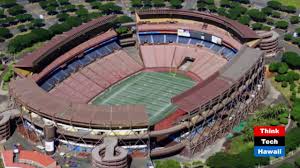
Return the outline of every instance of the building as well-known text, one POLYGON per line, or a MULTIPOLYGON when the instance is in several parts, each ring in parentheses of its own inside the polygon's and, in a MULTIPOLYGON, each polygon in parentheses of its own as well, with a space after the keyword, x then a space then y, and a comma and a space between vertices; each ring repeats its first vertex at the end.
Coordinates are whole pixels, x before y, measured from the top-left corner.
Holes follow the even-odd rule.
POLYGON ((24 119, 22 123, 27 130, 35 131, 40 137, 44 135, 43 127, 49 123, 56 127, 56 140, 63 144, 80 147, 82 151, 90 151, 96 146, 101 145, 106 137, 113 137, 118 139, 118 144, 129 151, 131 155, 139 154, 157 157, 178 153, 189 156, 204 149, 208 145, 214 142, 217 138, 225 136, 236 125, 242 120, 246 118, 248 113, 254 110, 264 95, 264 52, 253 47, 260 41, 259 36, 249 28, 235 21, 209 13, 185 10, 161 9, 157 10, 144 10, 136 12, 137 47, 138 58, 134 58, 119 45, 118 36, 112 28, 111 24, 115 16, 106 16, 92 21, 63 34, 61 38, 54 38, 36 51, 30 54, 16 64, 15 71, 20 77, 9 84, 10 98, 15 108, 19 109, 24 119), (142 83, 147 88, 140 86, 145 90, 135 91, 125 98, 136 103, 128 103, 112 99, 108 99, 109 103, 92 105, 98 95, 104 94, 112 90, 111 88, 130 78, 134 79, 139 73, 168 72, 184 75, 190 79, 179 91, 179 84, 166 77, 161 79, 156 76, 148 76, 149 83, 142 83), (143 96, 148 93, 155 93, 155 97, 139 104, 135 96, 143 96), (151 86, 156 86, 160 91, 150 90, 151 86), (164 107, 168 107, 167 112, 163 111, 164 107), (161 88, 155 84, 161 84, 161 88))

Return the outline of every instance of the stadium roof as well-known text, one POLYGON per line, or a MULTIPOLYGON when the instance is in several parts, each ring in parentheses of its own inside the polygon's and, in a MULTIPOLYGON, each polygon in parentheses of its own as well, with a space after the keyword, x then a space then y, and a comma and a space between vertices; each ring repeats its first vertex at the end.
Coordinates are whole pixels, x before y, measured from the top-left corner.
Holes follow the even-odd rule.
POLYGON ((148 116, 145 110, 144 105, 121 105, 117 106, 103 105, 99 106, 84 104, 73 103, 68 100, 61 98, 56 97, 51 95, 43 90, 32 80, 28 78, 11 81, 10 84, 10 90, 11 94, 16 98, 24 105, 31 109, 31 110, 44 117, 70 124, 71 123, 82 126, 87 127, 91 126, 92 127, 128 127, 133 126, 137 127, 142 126, 148 126, 148 116))
POLYGON ((230 79, 235 81, 239 80, 242 76, 244 76, 247 71, 251 68, 264 53, 260 50, 244 46, 242 48, 234 58, 230 61, 221 69, 219 71, 221 75, 222 76, 230 79))
POLYGON ((247 26, 235 21, 222 16, 216 15, 211 13, 195 11, 179 9, 145 9, 147 10, 143 10, 137 11, 137 15, 142 19, 157 18, 163 18, 167 17, 172 18, 178 18, 183 19, 187 17, 189 17, 189 19, 193 19, 199 21, 204 20, 208 22, 212 22, 218 26, 226 27, 229 31, 230 29, 237 34, 243 39, 257 39, 259 38, 257 34, 247 26))
POLYGON ((116 32, 114 30, 110 30, 93 38, 72 49, 61 56, 55 60, 51 63, 38 74, 35 74, 34 79, 38 81, 39 80, 46 75, 57 68, 58 67, 64 64, 68 61, 72 59, 81 55, 84 51, 93 47, 94 47, 102 42, 103 42, 116 36, 117 36, 116 32))
POLYGON ((40 60, 46 57, 53 52, 76 38, 81 36, 90 31, 108 23, 112 21, 116 16, 114 15, 108 15, 110 16, 105 16, 98 18, 74 28, 69 31, 62 34, 54 37, 49 41, 43 44, 43 46, 31 53, 26 54, 15 66, 16 67, 26 67, 24 68, 32 67, 39 63, 40 60))
POLYGON ((234 82, 238 80, 246 74, 258 60, 263 55, 262 51, 244 46, 239 52, 237 56, 222 68, 219 71, 219 72, 210 77, 210 78, 185 92, 172 98, 172 103, 178 105, 178 108, 183 110, 187 112, 191 111, 213 99, 224 92, 231 87, 234 82))

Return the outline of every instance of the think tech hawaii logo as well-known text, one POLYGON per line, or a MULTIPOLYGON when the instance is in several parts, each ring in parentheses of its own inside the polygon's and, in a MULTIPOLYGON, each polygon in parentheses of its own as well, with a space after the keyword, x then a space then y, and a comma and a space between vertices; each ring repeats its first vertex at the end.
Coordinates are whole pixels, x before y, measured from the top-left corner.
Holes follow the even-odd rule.
POLYGON ((285 155, 285 127, 283 126, 256 126, 258 127, 254 127, 254 153, 255 157, 284 157, 285 155))

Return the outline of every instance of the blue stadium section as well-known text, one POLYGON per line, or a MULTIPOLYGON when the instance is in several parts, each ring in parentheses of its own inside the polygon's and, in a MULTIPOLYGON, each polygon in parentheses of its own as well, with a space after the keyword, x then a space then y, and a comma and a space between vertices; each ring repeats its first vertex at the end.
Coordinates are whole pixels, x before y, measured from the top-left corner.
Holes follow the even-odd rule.
POLYGON ((176 42, 177 36, 178 35, 168 34, 166 36, 166 43, 169 43, 176 42))
POLYGON ((198 44, 202 44, 203 42, 203 40, 192 38, 190 42, 190 44, 197 45, 198 44))
POLYGON ((184 44, 188 44, 188 43, 190 39, 189 37, 185 37, 179 36, 178 39, 178 43, 184 44))
POLYGON ((212 50, 218 53, 222 48, 223 47, 217 44, 213 44, 213 46, 211 48, 212 50))
POLYGON ((114 39, 109 40, 100 44, 96 47, 89 49, 85 51, 83 56, 78 58, 73 59, 71 62, 67 63, 67 65, 63 68, 59 68, 54 71, 45 79, 40 83, 40 87, 46 91, 48 92, 49 91, 54 88, 56 84, 61 82, 79 69, 80 68, 84 67, 91 63, 98 58, 100 58, 110 54, 115 50, 117 50, 121 48, 116 42, 114 37, 114 39))
POLYGON ((178 36, 175 34, 162 34, 158 32, 141 32, 143 33, 139 33, 139 38, 140 44, 148 43, 153 44, 172 43, 188 44, 195 45, 201 45, 204 47, 211 49, 214 52, 223 55, 226 59, 230 60, 231 59, 236 55, 237 51, 234 49, 228 48, 224 46, 219 45, 212 42, 196 38, 192 37, 188 37, 178 36))
POLYGON ((153 36, 152 34, 153 42, 156 43, 164 43, 164 35, 154 34, 153 36))
POLYGON ((152 40, 151 35, 141 35, 139 36, 140 42, 141 44, 148 43, 152 43, 152 40))
POLYGON ((204 43, 202 43, 204 47, 209 48, 214 44, 212 42, 204 41, 202 42, 204 43))

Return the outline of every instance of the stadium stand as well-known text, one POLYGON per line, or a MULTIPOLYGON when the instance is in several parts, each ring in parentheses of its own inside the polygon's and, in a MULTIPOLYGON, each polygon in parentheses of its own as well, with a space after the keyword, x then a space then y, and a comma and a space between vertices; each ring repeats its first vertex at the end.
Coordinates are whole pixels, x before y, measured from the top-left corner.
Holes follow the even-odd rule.
POLYGON ((233 58, 236 54, 236 50, 217 44, 207 41, 195 38, 185 37, 179 36, 172 34, 149 34, 151 33, 150 31, 148 35, 144 33, 139 35, 139 40, 140 44, 146 44, 144 43, 151 44, 161 44, 176 43, 190 45, 199 45, 207 48, 213 51, 214 52, 224 56, 225 58, 229 60, 233 58))
MULTIPOLYGON (((71 75, 71 76, 59 84, 50 92, 52 95, 68 99, 75 102, 82 103, 87 103, 93 98, 99 94, 110 86, 119 81, 141 70, 143 67, 133 60, 125 51, 119 50, 101 59, 99 59, 71 75)), ((118 49, 118 46, 110 42, 111 46, 105 46, 111 53, 115 48, 118 49)))
POLYGON ((170 44, 168 45, 144 45, 140 46, 141 55, 145 66, 147 68, 161 67, 164 68, 179 68, 182 63, 186 57, 193 58, 194 60, 191 64, 186 71, 190 71, 199 76, 203 80, 207 79, 210 76, 219 70, 223 66, 227 63, 227 60, 211 52, 206 48, 200 48, 195 46, 193 47, 186 47, 182 45, 170 44))
POLYGON ((40 85, 44 90, 49 91, 57 84, 61 82, 73 73, 86 66, 96 60, 110 54, 114 51, 120 49, 120 46, 115 42, 115 38, 105 41, 108 37, 115 36, 115 32, 107 32, 107 33, 94 38, 88 41, 82 45, 74 48, 53 62, 48 66, 39 74, 33 77, 36 81, 40 81, 40 85), (62 64, 71 59, 73 60, 63 66, 66 67, 58 67, 62 64), (84 52, 86 50, 91 46, 95 46, 97 43, 97 47, 95 47, 91 50, 90 48, 88 51, 84 52), (59 68, 48 75, 47 74, 52 70, 57 67, 59 68), (80 57, 75 57, 83 52, 85 53, 80 57), (103 41, 99 45, 99 37, 103 41))
POLYGON ((114 15, 110 15, 108 16, 100 17, 82 25, 72 29, 71 30, 60 35, 54 37, 49 41, 45 43, 42 47, 38 49, 33 52, 26 55, 14 66, 17 68, 23 68, 34 72, 38 72, 41 70, 51 62, 66 52, 84 42, 88 39, 92 38, 101 33, 111 28, 111 22, 117 17, 114 15))

